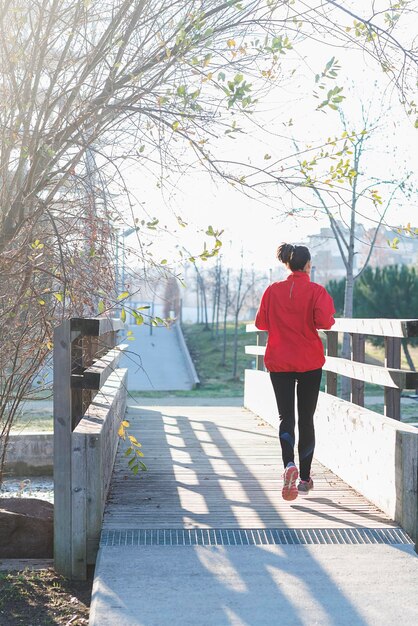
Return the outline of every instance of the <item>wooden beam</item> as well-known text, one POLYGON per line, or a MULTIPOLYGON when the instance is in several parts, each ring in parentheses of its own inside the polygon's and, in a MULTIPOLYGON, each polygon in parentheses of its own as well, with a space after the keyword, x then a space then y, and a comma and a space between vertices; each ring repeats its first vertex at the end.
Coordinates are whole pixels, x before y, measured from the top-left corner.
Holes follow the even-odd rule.
POLYGON ((383 318, 373 319, 341 318, 336 318, 335 324, 332 328, 332 331, 389 337, 414 337, 418 336, 418 320, 414 319, 387 319, 383 318))
POLYGON ((245 353, 251 355, 259 356, 263 356, 265 353, 266 347, 264 346, 245 346, 245 353))
POLYGON ((76 429, 72 434, 71 440, 72 444, 72 469, 71 473, 72 487, 72 508, 71 515, 72 537, 71 547, 72 567, 71 578, 77 580, 85 580, 87 576, 87 544, 86 540, 87 530, 86 522, 87 512, 86 484, 87 478, 86 453, 86 438, 79 434, 76 429))
MULTIPOLYGON (((401 358, 401 338, 385 337, 385 366, 388 368, 400 368, 401 358)), ((401 389, 392 389, 385 386, 384 395, 384 414, 395 419, 400 420, 401 415, 400 404, 401 389)), ((403 388, 410 388, 408 387, 400 387, 403 388)))
POLYGON ((123 352, 125 350, 129 347, 128 344, 122 344, 108 352, 100 359, 95 361, 93 365, 85 369, 82 374, 72 374, 71 381, 72 388, 81 389, 79 388, 86 389, 99 390, 104 384, 109 376, 117 367, 123 352))
MULTIPOLYGON (((333 357, 338 357, 338 333, 333 331, 326 331, 326 351, 328 356, 333 357)), ((337 374, 331 371, 327 371, 326 376, 326 390, 329 395, 337 396, 337 374)))
MULTIPOLYGON (((357 362, 364 363, 365 361, 365 336, 358 334, 352 334, 351 340, 352 344, 352 360, 357 362)), ((356 379, 352 379, 351 384, 351 401, 355 404, 364 407, 364 382, 356 379)))
MULTIPOLYGON (((267 344, 268 334, 266 331, 259 331, 257 334, 257 346, 259 347, 263 347, 264 349, 264 355, 266 344, 267 344)), ((264 371, 265 368, 264 363, 264 359, 263 355, 257 355, 256 358, 256 369, 259 370, 264 371)))
POLYGON ((72 456, 71 445, 72 419, 72 391, 70 385, 70 380, 72 368, 71 355, 71 327, 70 320, 64 320, 59 326, 54 329, 53 375, 53 407, 54 429, 54 565, 57 572, 66 577, 70 577, 72 568, 71 539, 71 461, 72 456))
POLYGON ((415 389, 418 384, 418 372, 412 372, 404 370, 389 368, 367 364, 358 363, 350 360, 326 356, 325 370, 360 380, 395 389, 415 389))
POLYGON ((120 318, 71 318, 71 330, 78 332, 86 336, 100 336, 109 332, 115 332, 124 329, 125 325, 120 318))

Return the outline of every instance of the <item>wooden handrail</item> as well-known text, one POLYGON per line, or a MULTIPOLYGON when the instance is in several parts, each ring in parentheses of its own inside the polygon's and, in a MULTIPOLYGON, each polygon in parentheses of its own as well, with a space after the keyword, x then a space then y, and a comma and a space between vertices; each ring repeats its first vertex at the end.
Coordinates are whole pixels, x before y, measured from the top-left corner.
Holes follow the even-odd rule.
MULTIPOLYGON (((375 336, 392 337, 407 338, 418 337, 418 319, 397 319, 375 318, 336 318, 335 323, 330 331, 343 332, 347 332, 353 334, 373 335, 375 336)), ((259 332, 254 323, 250 323, 246 325, 246 332, 259 332)))
MULTIPOLYGON (((400 395, 402 389, 418 389, 418 372, 400 369, 401 339, 418 336, 418 319, 388 319, 384 318, 374 319, 338 318, 330 331, 320 331, 326 338, 326 362, 323 369, 327 372, 327 392, 332 395, 337 395, 337 375, 341 375, 351 379, 351 398, 353 403, 364 406, 364 382, 377 384, 384 388, 384 397, 385 415, 400 420, 400 395), (365 355, 364 344, 366 335, 385 337, 385 366, 378 366, 364 363, 365 355), (349 333, 352 338, 352 360, 338 357, 338 333, 349 333)), ((257 346, 245 346, 245 353, 256 356, 256 370, 264 369, 263 360, 267 333, 256 328, 255 324, 246 324, 246 332, 257 332, 257 346)))
POLYGON ((109 376, 115 369, 117 367, 123 352, 129 347, 128 344, 120 344, 120 345, 111 350, 98 360, 94 361, 92 365, 84 370, 82 374, 73 374, 71 377, 71 388, 76 389, 99 390, 105 383, 109 376))
MULTIPOLYGON (((418 386, 418 372, 416 372, 373 365, 336 357, 327 356, 323 369, 328 372, 333 372, 351 378, 379 385, 396 389, 416 389, 418 386)), ((250 355, 261 356, 265 354, 265 346, 245 346, 245 353, 250 355)))
POLYGON ((122 320, 117 318, 98 317, 96 318, 71 318, 71 331, 80 333, 83 336, 99 336, 111 332, 116 332, 125 328, 125 325, 122 320))

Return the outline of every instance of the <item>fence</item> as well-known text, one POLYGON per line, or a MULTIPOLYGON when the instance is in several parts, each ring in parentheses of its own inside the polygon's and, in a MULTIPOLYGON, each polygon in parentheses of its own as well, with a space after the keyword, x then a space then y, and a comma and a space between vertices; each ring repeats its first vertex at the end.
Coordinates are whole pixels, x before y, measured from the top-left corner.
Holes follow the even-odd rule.
POLYGON ((64 576, 75 579, 86 579, 87 565, 94 563, 98 547, 103 511, 115 457, 118 439, 117 431, 126 407, 127 371, 117 368, 120 357, 126 345, 117 345, 117 331, 125 327, 120 320, 100 318, 89 319, 73 318, 65 321, 54 330, 54 559, 55 569, 64 576))
MULTIPOLYGON (((315 419, 317 439, 315 457, 396 520, 418 541, 418 429, 400 422, 401 390, 418 388, 418 372, 400 369, 402 339, 418 336, 418 320, 376 319, 353 319, 339 318, 331 331, 326 331, 326 393, 320 393, 315 419), (385 338, 385 366, 365 364, 365 338, 371 335, 385 338), (364 386, 368 381, 384 388, 384 416, 364 408, 364 386), (338 357, 338 333, 351 333, 351 360, 338 357), (351 378, 351 403, 337 397, 338 376, 351 378)), ((246 353, 256 356, 256 370, 246 370, 244 405, 278 427, 277 409, 271 384, 263 363, 267 334, 251 324, 246 327, 248 332, 257 332, 257 346, 246 346, 246 353)))

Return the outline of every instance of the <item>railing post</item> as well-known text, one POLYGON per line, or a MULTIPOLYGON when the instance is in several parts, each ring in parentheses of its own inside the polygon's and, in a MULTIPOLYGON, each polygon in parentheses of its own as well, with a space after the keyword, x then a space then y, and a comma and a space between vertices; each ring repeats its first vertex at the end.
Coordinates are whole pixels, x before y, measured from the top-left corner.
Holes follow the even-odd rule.
POLYGON ((65 320, 54 330, 53 378, 54 445, 54 562, 56 571, 67 577, 71 577, 72 563, 71 503, 71 461, 72 455, 71 440, 73 413, 73 396, 70 382, 73 367, 72 356, 71 320, 65 320))
MULTIPOLYGON (((83 337, 79 335, 71 344, 71 350, 72 368, 71 373, 77 375, 82 375, 83 371, 83 337)), ((82 389, 71 387, 71 377, 70 381, 72 400, 72 430, 75 429, 83 413, 83 393, 82 389)))
MULTIPOLYGON (((352 360, 357 362, 364 363, 365 361, 365 336, 363 335, 352 333, 352 360)), ((364 381, 353 379, 351 381, 351 401, 355 404, 364 407, 364 381)))
MULTIPOLYGON (((385 337, 385 367, 400 369, 401 355, 401 338, 395 337, 385 337)), ((394 419, 400 420, 400 404, 401 390, 384 387, 384 413, 385 415, 394 419)))
MULTIPOLYGON (((265 331, 258 331, 256 335, 257 337, 257 346, 266 346, 267 342, 268 333, 265 331)), ((259 370, 264 371, 265 367, 264 366, 264 356, 262 355, 256 355, 256 370, 259 370)))
MULTIPOLYGON (((332 331, 327 331, 326 334, 327 341, 326 342, 326 352, 328 356, 337 357, 338 355, 338 332, 332 331)), ((337 375, 333 372, 326 372, 326 392, 330 395, 337 396, 337 375)))

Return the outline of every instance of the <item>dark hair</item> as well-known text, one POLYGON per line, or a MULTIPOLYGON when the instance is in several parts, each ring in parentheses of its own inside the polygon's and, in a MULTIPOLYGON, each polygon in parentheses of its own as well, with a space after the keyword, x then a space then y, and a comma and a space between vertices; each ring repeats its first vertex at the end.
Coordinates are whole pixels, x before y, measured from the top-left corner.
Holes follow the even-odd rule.
POLYGON ((277 250, 277 259, 285 264, 289 264, 290 269, 293 271, 303 270, 307 262, 311 260, 311 256, 309 250, 306 246, 292 245, 293 244, 282 243, 277 250))

